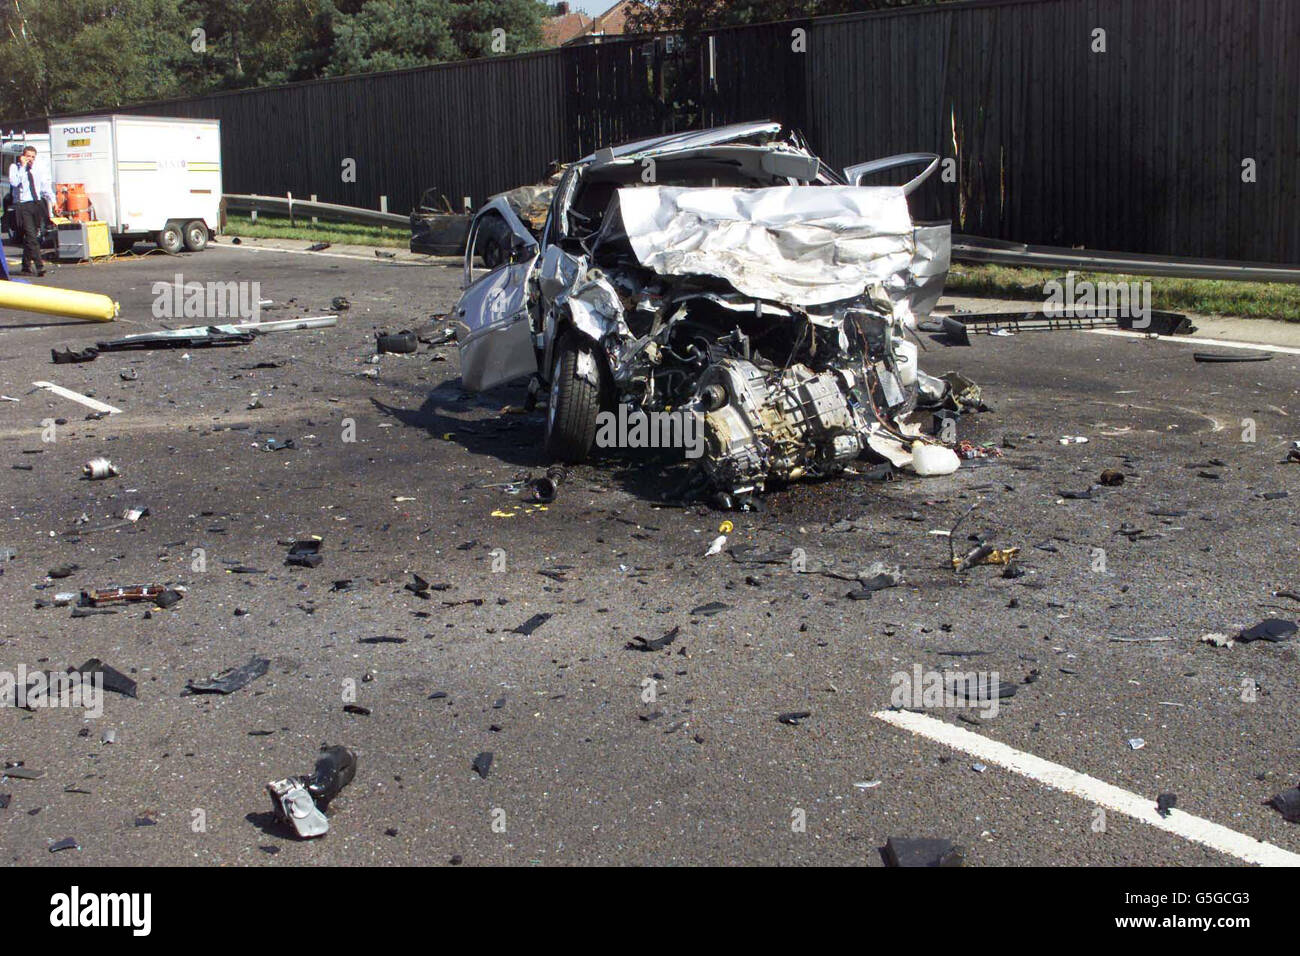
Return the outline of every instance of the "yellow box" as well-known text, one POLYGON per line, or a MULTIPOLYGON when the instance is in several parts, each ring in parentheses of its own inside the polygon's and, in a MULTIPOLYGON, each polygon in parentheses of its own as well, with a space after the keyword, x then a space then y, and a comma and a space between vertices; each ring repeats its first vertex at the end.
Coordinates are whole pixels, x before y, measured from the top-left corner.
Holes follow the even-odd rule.
POLYGON ((59 259, 75 261, 108 256, 112 254, 113 248, 107 223, 102 221, 93 221, 84 223, 62 220, 57 223, 59 238, 59 259))

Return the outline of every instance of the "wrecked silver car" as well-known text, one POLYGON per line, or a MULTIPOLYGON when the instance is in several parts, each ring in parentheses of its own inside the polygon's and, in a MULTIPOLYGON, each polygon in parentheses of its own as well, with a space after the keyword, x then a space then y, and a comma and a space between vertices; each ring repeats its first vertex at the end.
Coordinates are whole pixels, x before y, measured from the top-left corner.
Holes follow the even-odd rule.
POLYGON ((766 121, 669 136, 600 151, 569 166, 557 187, 539 240, 503 201, 483 207, 470 227, 469 250, 479 229, 499 216, 511 229, 510 251, 501 267, 475 279, 472 256, 466 254, 466 289, 454 311, 464 387, 477 391, 530 375, 530 401, 547 396, 545 450, 551 458, 582 461, 596 442, 599 415, 626 406, 647 413, 677 412, 695 416, 703 428, 702 473, 720 498, 735 502, 775 481, 834 474, 864 454, 927 474, 956 468, 957 456, 911 421, 917 409, 945 401, 949 385, 918 370, 916 346, 904 334, 928 314, 940 295, 949 264, 950 226, 914 224, 906 198, 939 164, 933 154, 906 154, 848 168, 839 176, 810 151, 799 133, 766 121), (864 176, 908 165, 924 165, 923 171, 904 186, 861 186, 864 176))

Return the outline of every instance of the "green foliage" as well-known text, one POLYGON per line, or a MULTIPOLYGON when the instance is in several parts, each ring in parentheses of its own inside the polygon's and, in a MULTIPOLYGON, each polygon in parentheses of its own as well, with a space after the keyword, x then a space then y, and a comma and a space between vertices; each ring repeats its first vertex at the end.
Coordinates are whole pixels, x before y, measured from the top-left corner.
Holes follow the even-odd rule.
POLYGON ((0 5, 0 91, 5 97, 0 114, 12 119, 118 107, 126 104, 330 76, 420 66, 438 62, 538 49, 546 5, 536 0, 4 0, 0 5))
POLYGON ((691 35, 713 29, 750 24, 938 3, 946 0, 637 0, 628 17, 629 32, 670 31, 691 35))

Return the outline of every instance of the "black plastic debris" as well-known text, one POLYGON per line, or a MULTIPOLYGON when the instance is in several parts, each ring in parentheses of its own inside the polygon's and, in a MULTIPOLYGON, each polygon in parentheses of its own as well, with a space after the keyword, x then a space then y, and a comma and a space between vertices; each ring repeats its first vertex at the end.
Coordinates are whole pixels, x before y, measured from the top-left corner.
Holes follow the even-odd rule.
POLYGON ((1297 623, 1277 618, 1266 618, 1255 625, 1240 632, 1236 639, 1238 642, 1245 643, 1262 640, 1278 643, 1292 639, 1297 634, 1297 623))
POLYGON ((1254 352, 1201 352, 1193 352, 1194 361, 1198 363, 1234 363, 1270 361, 1273 357, 1272 353, 1254 352))
POLYGON ((200 332, 196 329, 193 334, 181 334, 169 332, 135 334, 118 339, 96 342, 98 352, 146 350, 191 349, 213 347, 227 347, 251 344, 256 336, 254 332, 228 332, 214 326, 200 332))
POLYGON ((316 568, 322 564, 324 555, 320 553, 322 542, 318 537, 293 541, 286 557, 285 564, 288 566, 308 568, 316 568))
POLYGON ((391 636, 381 636, 371 637, 359 639, 359 643, 375 645, 378 644, 403 644, 407 642, 406 638, 391 636))
POLYGON ((272 439, 268 439, 262 447, 264 451, 273 452, 283 450, 292 450, 297 448, 293 439, 284 440, 272 439))
POLYGON ((184 596, 181 592, 169 588, 157 595, 154 600, 155 605, 161 609, 169 608, 180 602, 184 596))
POLYGON ((1172 793, 1160 793, 1157 798, 1157 811, 1161 817, 1167 818, 1170 814, 1170 811, 1176 806, 1177 800, 1176 794, 1172 793))
POLYGON ((540 613, 534 615, 520 625, 513 629, 512 633, 518 634, 524 636, 528 636, 532 634, 553 616, 548 613, 540 613))
POLYGON ((103 664, 99 658, 91 658, 77 669, 69 668, 68 673, 76 672, 83 676, 98 676, 102 683, 103 689, 132 698, 136 698, 138 686, 136 682, 124 674, 110 666, 103 664))
POLYGON ((1058 496, 1063 499, 1068 500, 1089 500, 1093 499, 1093 489, 1090 487, 1082 491, 1076 491, 1058 490, 1058 496))
POLYGON ((74 364, 90 362, 95 360, 100 352, 94 346, 77 350, 67 349, 61 350, 51 349, 52 364, 74 364))
POLYGON ((49 852, 54 853, 71 849, 80 849, 80 845, 74 838, 68 837, 53 843, 49 848, 49 852))
POLYGON ((227 669, 204 680, 196 681, 192 679, 188 681, 183 696, 209 693, 228 694, 235 692, 247 686, 255 680, 266 674, 270 663, 269 659, 254 657, 247 663, 239 667, 227 669))
POLYGON ((1292 823, 1300 823, 1300 787, 1294 787, 1273 796, 1266 804, 1281 813, 1286 821, 1292 823))
POLYGON ((382 354, 412 354, 418 350, 418 339, 414 332, 407 330, 403 330, 397 333, 391 333, 381 332, 376 334, 376 351, 382 354))
POLYGON ((341 311, 347 311, 350 307, 350 300, 343 296, 335 296, 331 302, 331 309, 336 312, 341 311))
POLYGON ((715 601, 693 608, 690 612, 691 615, 704 616, 712 616, 726 610, 730 609, 730 605, 720 602, 715 601))
POLYGON ((1123 485, 1126 476, 1120 471, 1113 469, 1107 469, 1102 471, 1098 479, 1100 484, 1107 487, 1117 487, 1123 485))
POLYGON ((905 838, 891 837, 887 841, 882 853, 886 865, 892 867, 958 867, 964 864, 964 849, 948 840, 936 838, 905 838))
POLYGON ((624 645, 626 649, 647 652, 659 651, 670 645, 676 638, 680 631, 680 627, 676 626, 659 638, 652 640, 648 640, 638 635, 624 645))
POLYGON ((797 711, 795 712, 786 712, 778 715, 777 720, 783 724, 793 726, 799 726, 802 721, 811 717, 811 712, 803 711, 797 711))
POLYGON ((52 579, 63 579, 69 577, 79 569, 77 565, 71 564, 48 569, 46 575, 52 579))
POLYGON ((478 754, 474 759, 472 763, 472 769, 483 779, 487 779, 493 760, 493 752, 487 751, 478 754))
POLYGON ((7 809, 9 806, 12 798, 12 794, 0 794, 0 809, 7 809))
POLYGON ((332 243, 328 242, 318 242, 307 247, 306 251, 311 252, 316 252, 323 251, 331 247, 332 243))
POLYGON ((370 716, 372 713, 371 709, 360 705, 350 703, 344 706, 344 712, 350 714, 360 716, 370 716))

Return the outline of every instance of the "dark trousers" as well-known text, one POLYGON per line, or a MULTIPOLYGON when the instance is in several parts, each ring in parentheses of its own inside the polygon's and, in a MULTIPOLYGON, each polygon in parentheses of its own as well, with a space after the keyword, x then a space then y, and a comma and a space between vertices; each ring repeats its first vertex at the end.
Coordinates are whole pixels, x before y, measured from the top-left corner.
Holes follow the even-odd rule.
POLYGON ((22 269, 27 272, 34 267, 38 271, 44 269, 40 244, 40 234, 46 219, 47 210, 44 201, 19 202, 15 207, 16 220, 23 244, 22 269))

